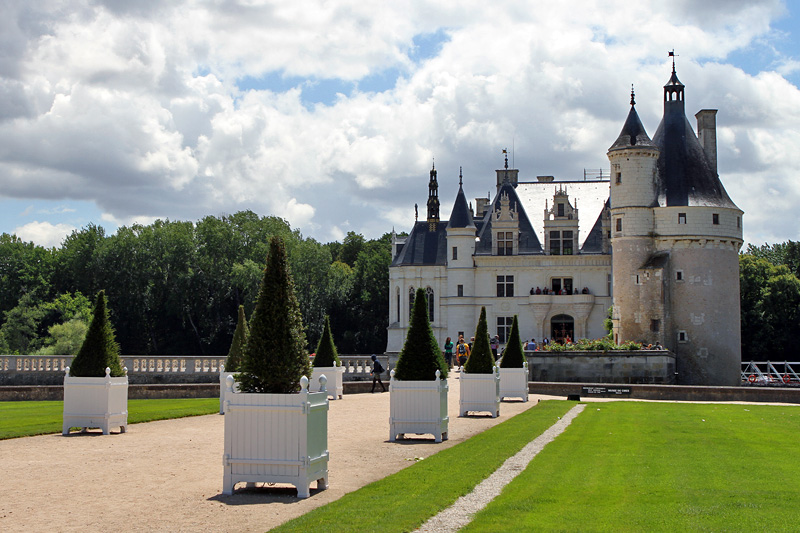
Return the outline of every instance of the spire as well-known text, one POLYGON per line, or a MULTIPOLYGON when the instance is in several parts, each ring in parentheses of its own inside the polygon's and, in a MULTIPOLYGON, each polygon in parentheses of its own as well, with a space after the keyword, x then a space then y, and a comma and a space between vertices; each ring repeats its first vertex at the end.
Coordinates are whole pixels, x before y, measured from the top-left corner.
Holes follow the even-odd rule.
POLYGON ((621 131, 617 139, 609 150, 622 149, 634 146, 655 146, 647 134, 635 109, 635 95, 633 85, 631 87, 630 111, 621 131))
POLYGON ((676 55, 673 50, 668 53, 669 57, 672 57, 672 71, 670 79, 664 87, 664 97, 665 111, 668 104, 672 102, 680 102, 679 106, 683 110, 684 96, 684 86, 677 77, 675 66, 675 59, 676 55))
POLYGON ((455 202, 450 215, 450 219, 447 226, 448 229, 453 228, 475 228, 473 218, 470 214, 470 207, 467 202, 465 194, 463 190, 463 176, 462 169, 460 166, 459 173, 459 188, 455 202))
POLYGON ((460 166, 459 169, 459 187, 461 188, 463 184, 463 180, 462 169, 463 167, 460 166))
POLYGON ((633 106, 635 105, 635 97, 634 86, 632 83, 631 88, 631 96, 630 105, 633 106))
POLYGON ((430 172, 429 189, 429 195, 427 203, 427 219, 429 231, 436 231, 439 220, 439 209, 440 203, 438 197, 438 188, 437 173, 434 163, 430 172))

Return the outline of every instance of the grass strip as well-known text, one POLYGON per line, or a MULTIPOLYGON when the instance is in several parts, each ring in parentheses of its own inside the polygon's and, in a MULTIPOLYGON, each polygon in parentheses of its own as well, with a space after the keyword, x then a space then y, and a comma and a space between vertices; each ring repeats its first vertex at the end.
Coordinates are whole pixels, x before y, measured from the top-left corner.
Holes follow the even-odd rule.
MULTIPOLYGON (((62 432, 63 401, 7 401, 0 403, 0 440, 4 439, 62 432)), ((129 424, 159 420, 211 414, 219 411, 219 398, 183 398, 181 399, 148 399, 128 400, 128 420, 129 424)))
POLYGON ((341 498, 282 525, 273 530, 277 532, 301 531, 305 532, 322 531, 352 532, 411 531, 473 489, 480 482, 501 466, 503 462, 552 425, 576 404, 562 401, 545 401, 463 442, 442 451, 394 474, 346 495, 341 498))
POLYGON ((797 488, 800 477, 800 406, 643 403, 621 402, 589 405, 563 434, 545 448, 515 480, 463 530, 472 532, 545 531, 797 531, 800 493, 797 488))

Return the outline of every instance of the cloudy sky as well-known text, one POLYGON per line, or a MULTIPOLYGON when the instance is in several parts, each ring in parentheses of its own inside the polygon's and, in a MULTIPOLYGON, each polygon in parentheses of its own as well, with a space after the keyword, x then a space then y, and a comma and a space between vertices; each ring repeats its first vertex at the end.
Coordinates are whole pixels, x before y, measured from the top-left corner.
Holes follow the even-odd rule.
POLYGON ((411 228, 416 202, 424 215, 429 168, 435 158, 445 219, 457 192, 460 165, 468 197, 485 196, 494 185, 494 169, 502 167, 502 148, 508 148, 522 180, 550 174, 560 179, 582 179, 584 169, 608 169, 607 149, 616 138, 628 111, 631 84, 635 85, 638 112, 651 137, 662 114, 662 88, 671 73, 667 50, 675 50, 690 120, 699 108, 718 108, 719 172, 730 196, 744 212, 745 241, 755 243, 800 240, 797 216, 800 197, 800 7, 777 0, 674 0, 667 2, 573 0, 569 2, 449 0, 224 1, 96 0, 0 0, 0 230, 45 245, 56 246, 74 229, 96 222, 112 233, 118 226, 161 219, 190 220, 247 209, 283 217, 304 234, 327 243, 352 230, 370 237, 411 228))

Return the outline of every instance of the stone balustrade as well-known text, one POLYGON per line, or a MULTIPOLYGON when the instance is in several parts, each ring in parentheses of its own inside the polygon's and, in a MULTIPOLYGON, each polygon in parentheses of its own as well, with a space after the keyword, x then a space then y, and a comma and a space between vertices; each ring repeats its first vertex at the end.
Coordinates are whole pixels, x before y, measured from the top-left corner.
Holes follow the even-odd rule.
MULTIPOLYGON (((121 357, 123 366, 127 368, 131 383, 172 383, 213 382, 218 380, 218 374, 225 361, 225 356, 178 356, 166 355, 160 356, 126 355, 121 357)), ((0 385, 57 385, 63 383, 63 375, 74 357, 68 356, 0 355, 0 385)), ((344 372, 343 381, 357 381, 371 379, 370 373, 372 363, 370 355, 340 355, 344 372)), ((388 380, 389 356, 379 355, 379 359, 386 370, 388 380)))

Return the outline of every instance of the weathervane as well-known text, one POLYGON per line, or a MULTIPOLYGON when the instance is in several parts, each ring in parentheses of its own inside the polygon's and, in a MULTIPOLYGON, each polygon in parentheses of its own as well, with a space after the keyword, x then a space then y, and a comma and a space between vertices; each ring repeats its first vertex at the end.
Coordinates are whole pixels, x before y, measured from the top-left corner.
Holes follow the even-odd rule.
POLYGON ((675 73, 676 72, 675 67, 675 57, 679 57, 678 56, 674 51, 674 47, 673 50, 669 51, 668 53, 668 57, 672 57, 673 69, 673 73, 675 73))

